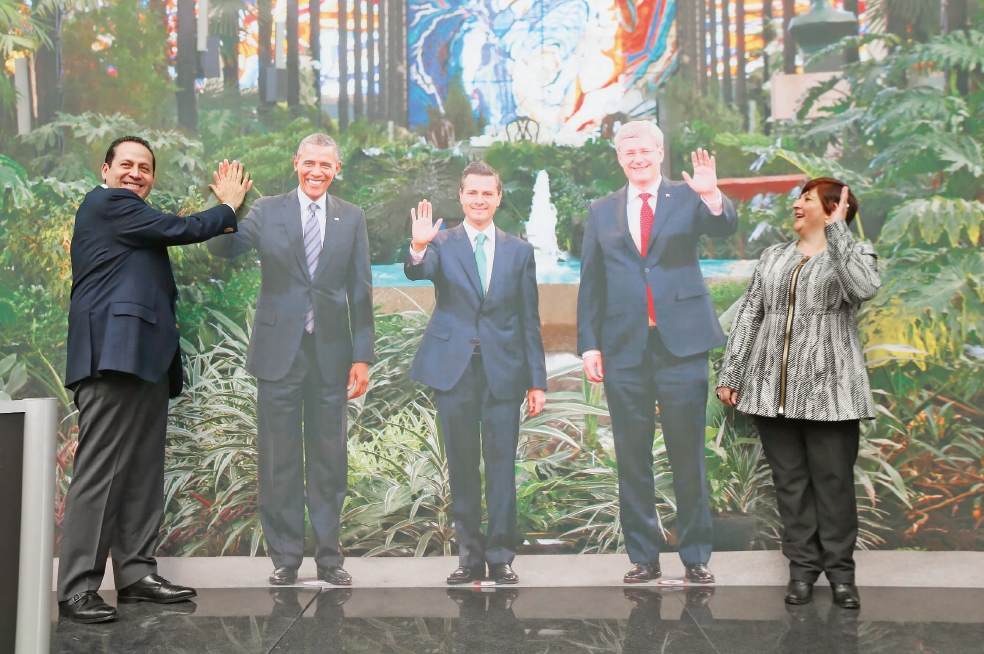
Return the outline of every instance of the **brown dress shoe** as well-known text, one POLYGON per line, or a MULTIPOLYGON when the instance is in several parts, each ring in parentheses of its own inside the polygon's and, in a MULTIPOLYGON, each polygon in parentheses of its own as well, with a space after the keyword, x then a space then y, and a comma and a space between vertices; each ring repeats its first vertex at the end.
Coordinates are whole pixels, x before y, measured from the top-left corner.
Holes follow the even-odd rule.
POLYGON ((658 563, 654 566, 647 563, 636 563, 631 570, 626 573, 623 578, 623 583, 646 583, 652 580, 657 579, 661 576, 661 571, 658 563))
POLYGON ((707 584, 716 582, 714 576, 709 570, 705 564, 688 564, 685 566, 686 572, 685 577, 687 581, 694 583, 707 584))

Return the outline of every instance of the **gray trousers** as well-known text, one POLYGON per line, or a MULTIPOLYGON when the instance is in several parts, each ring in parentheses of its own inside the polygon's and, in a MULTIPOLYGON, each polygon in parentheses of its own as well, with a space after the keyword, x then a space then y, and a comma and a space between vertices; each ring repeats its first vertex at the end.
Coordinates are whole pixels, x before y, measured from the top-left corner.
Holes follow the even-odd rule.
POLYGON ((105 572, 107 557, 111 552, 116 588, 123 588, 158 570, 154 555, 164 512, 164 456, 168 401, 168 377, 152 383, 129 374, 108 372, 104 376, 82 380, 75 390, 75 403, 79 411, 79 432, 71 483, 66 500, 60 552, 57 600, 63 601, 80 592, 99 589, 105 572))
POLYGON ((287 375, 278 381, 258 380, 258 476, 260 520, 274 566, 300 567, 303 558, 305 538, 305 497, 315 543, 315 561, 318 568, 342 567, 344 560, 339 541, 340 517, 347 490, 347 377, 326 382, 319 368, 314 334, 304 333, 298 353, 287 375))

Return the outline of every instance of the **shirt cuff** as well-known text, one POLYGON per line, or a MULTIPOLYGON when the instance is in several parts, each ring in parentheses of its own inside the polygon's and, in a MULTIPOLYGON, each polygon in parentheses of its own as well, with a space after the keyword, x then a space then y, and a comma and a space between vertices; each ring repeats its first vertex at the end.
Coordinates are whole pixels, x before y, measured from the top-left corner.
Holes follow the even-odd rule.
POLYGON ((707 201, 701 196, 702 201, 706 204, 711 213, 716 216, 723 214, 723 195, 719 188, 718 190, 716 199, 712 201, 707 201))
POLYGON ((412 245, 409 249, 409 252, 412 265, 416 265, 420 264, 423 260, 425 256, 426 252, 426 247, 422 252, 418 252, 414 251, 412 245))
POLYGON ((584 351, 581 355, 582 359, 590 355, 601 355, 601 351, 597 349, 591 349, 593 350, 588 350, 584 351))

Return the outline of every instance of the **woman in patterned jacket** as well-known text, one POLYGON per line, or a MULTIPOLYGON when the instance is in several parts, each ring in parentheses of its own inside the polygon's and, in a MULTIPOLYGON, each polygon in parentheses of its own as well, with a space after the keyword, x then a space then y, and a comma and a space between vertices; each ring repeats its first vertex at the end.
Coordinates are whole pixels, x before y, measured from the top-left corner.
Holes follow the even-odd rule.
POLYGON ((835 604, 843 608, 860 608, 853 553, 859 532, 853 470, 859 447, 860 419, 874 419, 874 407, 855 317, 862 302, 873 298, 881 286, 875 250, 869 243, 855 240, 848 227, 857 213, 858 202, 845 184, 832 178, 818 178, 807 182, 794 206, 794 228, 800 239, 765 249, 734 318, 716 394, 724 403, 752 416, 772 471, 784 533, 781 550, 791 563, 785 602, 802 605, 812 600, 813 585, 822 571, 831 584, 835 604))

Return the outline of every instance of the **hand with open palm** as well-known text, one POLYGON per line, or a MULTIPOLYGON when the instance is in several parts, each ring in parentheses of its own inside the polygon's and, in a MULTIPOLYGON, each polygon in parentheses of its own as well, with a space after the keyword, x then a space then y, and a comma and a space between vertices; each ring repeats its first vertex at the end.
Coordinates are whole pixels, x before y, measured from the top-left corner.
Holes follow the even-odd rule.
POLYGON ((411 247, 416 252, 422 252, 438 233, 443 222, 443 219, 438 219, 436 223, 433 222, 433 211, 432 204, 425 199, 420 202, 416 210, 411 209, 412 232, 412 240, 411 247))
POLYGON ((850 191, 849 187, 845 185, 841 190, 840 200, 835 206, 833 210, 825 221, 825 224, 831 224, 846 220, 849 206, 849 195, 850 191))
POLYGON ((717 197, 717 186, 716 165, 715 158, 705 150, 698 148, 697 152, 692 152, 691 157, 694 172, 692 177, 686 171, 682 172, 683 179, 695 192, 711 201, 717 197))

